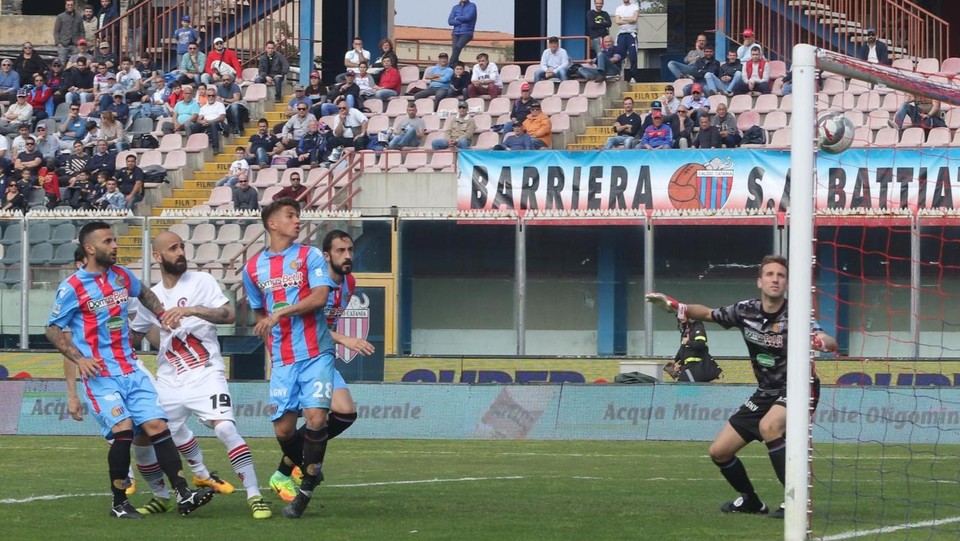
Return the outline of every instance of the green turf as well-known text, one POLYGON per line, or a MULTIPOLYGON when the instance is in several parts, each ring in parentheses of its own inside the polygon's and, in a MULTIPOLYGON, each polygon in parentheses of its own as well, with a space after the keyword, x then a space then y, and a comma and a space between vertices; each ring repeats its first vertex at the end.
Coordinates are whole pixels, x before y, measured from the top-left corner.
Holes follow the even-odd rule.
MULTIPOLYGON (((705 443, 337 440, 331 444, 325 468, 327 480, 302 520, 282 519, 279 500, 265 489, 275 516, 267 521, 254 521, 249 515, 242 491, 217 498, 187 519, 171 513, 136 522, 108 519, 106 444, 95 437, 41 437, 7 436, 0 438, 0 539, 17 540, 144 539, 271 540, 629 540, 782 540, 783 522, 759 516, 730 516, 719 513, 719 503, 734 496, 707 456, 705 443), (9 500, 69 494, 62 499, 16 503, 9 500)), ((916 449, 819 445, 815 470, 820 478, 815 489, 814 531, 834 535, 856 529, 867 529, 960 516, 957 448, 916 449)), ((754 443, 741 455, 766 503, 778 506, 781 494, 763 447, 754 443)), ((914 528, 853 539, 960 540, 960 522, 914 528)), ((268 439, 250 439, 261 486, 265 486, 277 458, 276 442, 268 439)), ((238 485, 218 440, 201 438, 207 464, 238 485)), ((140 504, 147 500, 142 481, 132 503, 140 504)))

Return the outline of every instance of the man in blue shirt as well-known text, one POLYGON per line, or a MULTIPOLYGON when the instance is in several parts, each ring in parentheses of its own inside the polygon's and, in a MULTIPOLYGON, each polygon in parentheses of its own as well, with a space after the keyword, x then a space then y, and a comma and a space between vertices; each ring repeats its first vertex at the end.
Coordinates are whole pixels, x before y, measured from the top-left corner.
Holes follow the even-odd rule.
POLYGON ((438 55, 438 63, 434 66, 427 69, 424 74, 424 78, 429 82, 428 88, 419 92, 414 95, 414 99, 419 99, 433 96, 437 105, 445 97, 452 92, 452 88, 450 84, 454 74, 454 70, 449 67, 448 56, 445 52, 438 55))
POLYGON ((448 25, 453 26, 452 35, 452 51, 450 57, 450 64, 455 66, 459 59, 460 53, 473 38, 477 17, 477 9, 476 5, 468 0, 460 0, 452 9, 448 19, 448 25))
POLYGON ((198 43, 199 39, 199 32, 191 26, 191 19, 189 15, 183 15, 181 18, 181 27, 174 31, 174 36, 177 46, 177 66, 179 67, 183 56, 188 53, 188 49, 189 45, 198 43))
POLYGON ((13 61, 9 59, 4 59, 0 64, 0 101, 6 101, 13 102, 16 98, 16 93, 20 86, 20 80, 18 72, 12 69, 13 65, 13 61))

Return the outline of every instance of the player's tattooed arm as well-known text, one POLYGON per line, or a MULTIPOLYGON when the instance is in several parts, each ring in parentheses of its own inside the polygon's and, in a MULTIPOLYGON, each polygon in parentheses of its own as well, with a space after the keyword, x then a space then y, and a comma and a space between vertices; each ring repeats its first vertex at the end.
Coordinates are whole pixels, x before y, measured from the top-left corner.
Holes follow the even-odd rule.
POLYGON ((95 359, 83 356, 69 337, 65 334, 61 328, 55 325, 47 325, 45 333, 47 338, 66 358, 77 366, 80 374, 86 377, 96 377, 100 372, 100 363, 95 359))
POLYGON ((151 312, 159 318, 163 316, 165 310, 162 303, 153 291, 146 287, 142 287, 141 292, 138 298, 141 303, 147 310, 151 312))
POLYGON ((231 324, 235 322, 235 312, 231 304, 228 302, 221 306, 213 308, 200 306, 171 308, 164 313, 161 323, 172 327, 177 327, 181 318, 193 316, 203 319, 214 324, 231 324))

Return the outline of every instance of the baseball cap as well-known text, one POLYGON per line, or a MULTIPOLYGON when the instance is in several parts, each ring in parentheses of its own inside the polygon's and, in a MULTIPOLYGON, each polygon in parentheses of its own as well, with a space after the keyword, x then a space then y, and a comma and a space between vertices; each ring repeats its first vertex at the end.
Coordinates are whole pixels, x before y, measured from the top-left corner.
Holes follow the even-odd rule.
POLYGON ((312 71, 311 73, 310 71, 309 77, 314 78, 314 77, 319 78, 320 78, 320 73, 317 71, 312 71))
POLYGON ((102 41, 99 46, 100 49, 109 48, 110 46, 109 42, 105 41, 102 41))
POLYGON ((651 104, 651 109, 662 109, 662 103, 659 101, 653 101, 651 104))
POLYGON ((691 88, 691 92, 702 92, 702 90, 703 90, 701 85, 697 83, 694 83, 691 88))
POLYGON ((662 116, 663 116, 661 112, 657 110, 653 111, 652 110, 651 117, 654 118, 662 118, 662 116))
POLYGON ((191 17, 188 15, 184 15, 181 17, 181 21, 185 21, 187 22, 191 21, 191 17))
POLYGON ((62 62, 58 59, 56 59, 52 61, 51 66, 62 67, 62 62))
POLYGON ((114 91, 112 95, 115 97, 118 96, 123 97, 124 95, 125 94, 121 91, 114 91))
POLYGON ((525 82, 521 85, 521 91, 527 91, 531 90, 531 86, 529 83, 525 82))
POLYGON ((349 77, 355 77, 356 75, 357 74, 352 71, 347 71, 345 75, 349 77))
POLYGON ((744 37, 753 37, 754 35, 752 28, 745 28, 742 33, 744 37))
POLYGON ((296 85, 294 88, 294 91, 303 91, 305 90, 304 86, 300 85, 296 85))
POLYGON ((222 43, 224 42, 224 39, 222 37, 218 37, 214 39, 213 44, 222 43))
POLYGON ((86 45, 87 43, 86 39, 82 38, 77 41, 77 45, 86 45))
POLYGON ((108 80, 112 80, 110 79, 116 80, 117 78, 116 74, 112 73, 108 73, 106 76, 107 81, 108 80))
POLYGON ((22 88, 20 89, 18 89, 16 95, 18 97, 25 97, 28 95, 26 90, 22 88))
POLYGON ((529 105, 530 108, 539 108, 541 107, 539 102, 537 101, 531 101, 529 105))
POLYGON ((876 33, 875 29, 871 29, 873 28, 867 30, 867 35, 876 35, 876 33))
POLYGON ((468 108, 468 103, 465 101, 460 101, 458 104, 458 109, 461 108, 468 108))

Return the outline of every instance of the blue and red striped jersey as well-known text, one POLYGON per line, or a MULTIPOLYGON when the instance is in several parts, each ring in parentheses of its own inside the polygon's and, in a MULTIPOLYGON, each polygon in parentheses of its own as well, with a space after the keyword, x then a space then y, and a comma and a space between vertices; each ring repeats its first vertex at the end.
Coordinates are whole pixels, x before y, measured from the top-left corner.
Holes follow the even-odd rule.
POLYGON ((328 302, 324 309, 328 329, 335 331, 339 320, 341 316, 346 309, 355 290, 356 284, 355 279, 352 274, 348 274, 343 277, 342 283, 333 290, 328 298, 328 302))
POLYGON ((101 364, 101 376, 118 376, 131 373, 136 370, 137 357, 131 345, 128 320, 128 299, 140 296, 141 282, 126 268, 114 265, 101 274, 79 269, 60 284, 47 324, 70 330, 74 344, 83 356, 97 359, 101 364))
MULTIPOLYGON (((283 252, 275 253, 263 250, 247 262, 243 274, 244 288, 251 308, 265 310, 268 315, 279 309, 296 303, 308 296, 314 287, 327 286, 332 290, 340 288, 329 276, 326 263, 319 249, 294 243, 283 252)), ((322 354, 334 355, 334 344, 326 326, 324 311, 322 307, 314 313, 284 318, 272 330, 267 345, 273 365, 286 365, 315 358, 322 354)))

